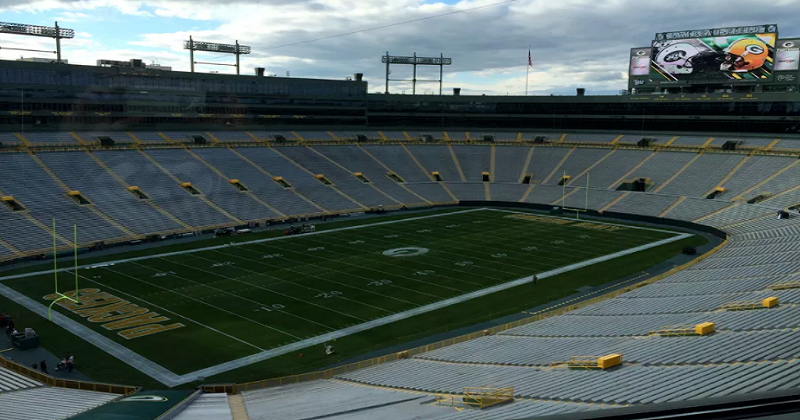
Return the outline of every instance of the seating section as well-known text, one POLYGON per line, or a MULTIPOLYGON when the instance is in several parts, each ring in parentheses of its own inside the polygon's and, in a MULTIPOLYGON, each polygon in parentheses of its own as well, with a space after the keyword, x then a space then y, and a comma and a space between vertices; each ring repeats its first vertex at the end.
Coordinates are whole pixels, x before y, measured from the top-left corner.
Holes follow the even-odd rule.
POLYGON ((671 177, 694 158, 698 155, 686 152, 658 152, 643 164, 637 168, 627 177, 628 179, 637 178, 649 178, 654 187, 657 188, 671 177))
POLYGON ((180 225, 144 201, 137 198, 126 190, 126 186, 116 182, 112 176, 92 159, 90 155, 84 152, 69 152, 61 154, 41 154, 40 158, 70 189, 80 191, 82 195, 91 201, 97 209, 134 232, 141 234, 149 234, 180 229, 180 225))
POLYGON ((653 151, 635 150, 627 150, 621 149, 615 151, 603 160, 604 161, 593 168, 587 174, 576 176, 579 174, 567 174, 574 176, 570 181, 570 185, 581 186, 585 186, 587 180, 585 179, 588 175, 590 187, 603 188, 609 187, 616 181, 622 177, 648 157, 653 155, 653 151))
POLYGON ((0 395, 0 399, 3 403, 0 407, 0 418, 4 419, 25 420, 55 420, 66 419, 93 408, 110 402, 119 397, 119 395, 98 392, 59 388, 42 387, 33 389, 11 392, 0 395))
POLYGON ((495 149, 495 172, 491 182, 502 183, 517 183, 521 181, 525 174, 523 170, 529 155, 532 157, 531 152, 535 149, 530 147, 508 146, 497 146, 495 149))
POLYGON ((0 368, 0 395, 7 392, 33 388, 43 386, 39 382, 4 368, 0 368))
POLYGON ((457 182, 463 181, 462 180, 454 160, 450 153, 449 148, 436 145, 410 145, 406 148, 412 153, 425 169, 427 173, 438 172, 444 181, 457 182))
POLYGON ((739 163, 746 157, 742 155, 718 154, 705 153, 699 156, 694 162, 663 188, 659 192, 663 194, 677 194, 693 196, 702 196, 712 189, 739 163))
POLYGON ((133 132, 132 135, 137 139, 143 143, 163 143, 167 142, 159 133, 155 132, 133 132))
POLYGON ((533 173, 532 182, 540 183, 544 182, 557 167, 567 154, 571 153, 572 149, 560 147, 535 147, 533 154, 525 173, 528 174, 533 173))
POLYGON ((710 138, 710 136, 679 136, 671 145, 678 146, 688 146, 699 147, 705 144, 710 138))
MULTIPOLYGON (((221 393, 209 393, 200 395, 194 400, 182 411, 178 415, 174 417, 174 420, 233 420, 227 394, 221 393)), ((251 416, 251 419, 255 418, 251 416)))
POLYGON ((476 146, 454 145, 452 147, 463 172, 467 182, 480 182, 483 180, 482 175, 483 172, 489 172, 491 168, 491 147, 483 146, 476 146))
POLYGON ((584 142, 593 143, 610 143, 618 136, 611 134, 602 134, 580 133, 571 133, 566 135, 565 142, 576 142, 580 143, 584 142))
POLYGON ((129 185, 137 186, 159 206, 177 218, 193 227, 202 227, 233 223, 233 219, 214 209, 198 197, 192 195, 181 187, 179 181, 170 177, 139 152, 123 151, 100 151, 95 153, 109 168, 129 185))
POLYGON ((23 135, 32 143, 55 144, 77 144, 80 142, 68 132, 28 132, 23 135))
POLYGON ((145 152, 172 175, 184 182, 191 182, 193 187, 199 190, 205 197, 225 211, 243 221, 255 221, 262 219, 275 218, 280 216, 263 204, 254 199, 248 192, 240 191, 229 182, 232 178, 216 172, 194 157, 188 152, 182 149, 156 149, 145 152))
POLYGON ((597 162, 610 155, 613 155, 613 151, 608 149, 577 148, 569 155, 562 165, 558 167, 555 174, 549 179, 547 183, 552 184, 557 184, 564 175, 572 177, 576 177, 582 174, 597 162))

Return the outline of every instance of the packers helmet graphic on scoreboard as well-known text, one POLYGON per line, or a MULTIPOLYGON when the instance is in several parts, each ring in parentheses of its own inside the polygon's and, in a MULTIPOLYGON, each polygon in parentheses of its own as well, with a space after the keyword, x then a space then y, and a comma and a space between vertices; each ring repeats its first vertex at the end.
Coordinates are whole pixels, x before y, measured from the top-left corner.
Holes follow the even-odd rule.
POLYGON ((735 41, 724 50, 726 54, 725 61, 719 70, 737 72, 747 72, 761 68, 767 60, 769 51, 767 45, 761 40, 757 38, 742 38, 735 41))

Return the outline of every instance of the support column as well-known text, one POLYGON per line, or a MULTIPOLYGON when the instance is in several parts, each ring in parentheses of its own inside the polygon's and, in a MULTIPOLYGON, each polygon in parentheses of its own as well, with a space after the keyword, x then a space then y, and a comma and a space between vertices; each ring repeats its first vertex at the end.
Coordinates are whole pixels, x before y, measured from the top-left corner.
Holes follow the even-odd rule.
POLYGON ((189 38, 190 64, 190 69, 191 73, 194 73, 194 48, 192 36, 190 36, 189 38))
POLYGON ((61 63, 61 47, 60 38, 61 40, 60 33, 58 23, 56 20, 55 25, 55 31, 56 47, 57 59, 57 63, 61 63))

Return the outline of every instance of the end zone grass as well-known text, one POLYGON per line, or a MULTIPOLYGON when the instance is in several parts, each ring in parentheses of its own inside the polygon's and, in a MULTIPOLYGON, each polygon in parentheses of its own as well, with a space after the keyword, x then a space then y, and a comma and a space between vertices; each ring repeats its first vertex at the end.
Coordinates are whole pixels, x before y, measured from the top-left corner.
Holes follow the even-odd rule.
MULTIPOLYGON (((625 227, 612 230, 590 229, 573 221, 561 224, 519 219, 502 212, 481 210, 324 233, 118 264, 81 271, 81 288, 95 288, 170 319, 161 325, 183 324, 177 328, 135 338, 120 337, 119 332, 59 307, 58 311, 179 375, 305 339, 509 281, 670 237, 674 233, 625 227), (397 256, 395 249, 409 247, 416 256, 397 256)), ((348 336, 336 341, 337 359, 345 359, 373 350, 520 311, 573 293, 578 287, 599 285, 645 269, 680 252, 683 245, 704 243, 702 238, 694 237, 545 279, 537 285, 525 285, 348 336)), ((222 374, 207 380, 240 382, 299 372, 335 363, 320 347, 305 350, 302 359, 296 352, 222 374)), ((6 285, 39 302, 48 303, 42 298, 53 292, 52 275, 3 281, 6 285)), ((54 339, 61 335, 56 329, 48 328, 54 339)), ((370 219, 364 223, 381 223, 387 219, 370 219)), ((66 280, 61 292, 69 291, 66 280)))

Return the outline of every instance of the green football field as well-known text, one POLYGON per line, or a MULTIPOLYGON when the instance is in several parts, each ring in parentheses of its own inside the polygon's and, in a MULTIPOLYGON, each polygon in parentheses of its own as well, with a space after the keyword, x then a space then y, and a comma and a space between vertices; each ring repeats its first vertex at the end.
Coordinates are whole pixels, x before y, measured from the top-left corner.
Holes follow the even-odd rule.
MULTIPOLYGON (((229 244, 167 256, 152 255, 139 260, 97 264, 79 270, 80 304, 62 298, 53 309, 175 374, 184 375, 249 356, 277 353, 293 343, 307 343, 322 346, 321 334, 344 341, 349 329, 391 331, 393 316, 413 322, 407 310, 432 311, 438 308, 432 304, 460 304, 447 299, 463 297, 494 286, 510 288, 509 283, 538 273, 542 284, 559 281, 561 272, 549 272, 633 248, 676 237, 678 232, 555 218, 501 210, 477 209, 433 214, 427 213, 399 220, 372 219, 364 224, 300 235, 253 240, 253 235, 232 236, 229 244)), ((55 299, 53 273, 5 281, 1 283, 46 306, 55 299)), ((59 273, 59 291, 75 298, 73 271, 59 273)), ((436 325, 419 324, 418 331, 433 330, 436 325)), ((575 290, 573 281, 564 290, 575 290)))

